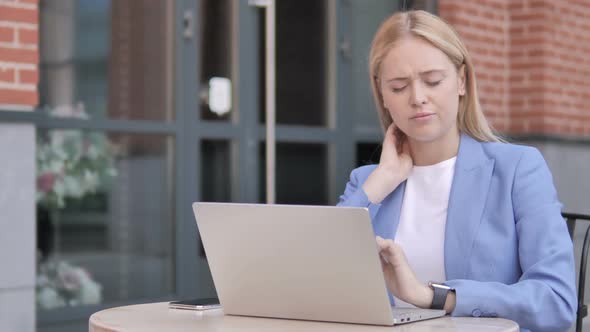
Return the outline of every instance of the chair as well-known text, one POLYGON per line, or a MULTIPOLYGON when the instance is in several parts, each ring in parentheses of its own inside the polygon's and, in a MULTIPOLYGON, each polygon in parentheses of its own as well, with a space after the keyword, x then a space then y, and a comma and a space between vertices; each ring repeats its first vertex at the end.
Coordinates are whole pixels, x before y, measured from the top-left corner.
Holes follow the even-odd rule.
MULTIPOLYGON (((583 318, 587 316, 588 312, 587 306, 584 302, 585 285, 587 264, 589 247, 590 247, 590 225, 587 225, 582 249, 582 253, 580 261, 578 288, 578 305, 576 319, 576 332, 581 332, 582 328, 583 318)), ((590 215, 586 215, 571 213, 564 213, 561 214, 565 218, 570 236, 573 242, 576 222, 581 220, 590 221, 590 215)))

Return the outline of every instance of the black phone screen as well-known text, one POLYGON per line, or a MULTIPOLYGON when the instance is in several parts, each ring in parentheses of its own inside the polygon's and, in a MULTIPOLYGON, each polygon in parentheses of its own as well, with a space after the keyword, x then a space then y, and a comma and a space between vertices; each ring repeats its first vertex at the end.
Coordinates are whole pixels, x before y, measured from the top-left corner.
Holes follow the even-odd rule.
POLYGON ((202 298, 198 299, 196 299, 177 301, 173 301, 169 303, 171 304, 184 305, 194 306, 211 305, 219 304, 219 299, 217 298, 202 298))

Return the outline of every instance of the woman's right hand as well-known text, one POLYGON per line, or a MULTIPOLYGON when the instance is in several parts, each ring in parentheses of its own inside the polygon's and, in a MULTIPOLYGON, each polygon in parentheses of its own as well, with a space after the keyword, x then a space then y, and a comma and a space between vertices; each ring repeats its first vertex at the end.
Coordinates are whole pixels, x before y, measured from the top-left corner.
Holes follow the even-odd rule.
POLYGON ((382 151, 379 164, 369 176, 363 185, 363 189, 367 195, 372 204, 378 204, 398 186, 399 184, 407 179, 413 166, 413 162, 409 150, 407 139, 401 142, 401 146, 398 150, 398 137, 395 133, 396 128, 393 122, 387 129, 382 147, 382 151))

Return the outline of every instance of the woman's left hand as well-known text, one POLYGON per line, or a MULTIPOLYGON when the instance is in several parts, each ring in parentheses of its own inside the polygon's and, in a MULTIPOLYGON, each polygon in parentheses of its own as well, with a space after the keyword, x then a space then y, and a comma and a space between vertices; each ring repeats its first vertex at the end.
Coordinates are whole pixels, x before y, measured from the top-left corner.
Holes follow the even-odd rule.
POLYGON ((392 292, 394 296, 405 302, 409 303, 421 308, 430 308, 433 297, 433 292, 431 288, 419 281, 416 277, 407 260, 402 248, 390 239, 383 239, 377 235, 376 240, 378 245, 381 263, 388 289, 392 292))

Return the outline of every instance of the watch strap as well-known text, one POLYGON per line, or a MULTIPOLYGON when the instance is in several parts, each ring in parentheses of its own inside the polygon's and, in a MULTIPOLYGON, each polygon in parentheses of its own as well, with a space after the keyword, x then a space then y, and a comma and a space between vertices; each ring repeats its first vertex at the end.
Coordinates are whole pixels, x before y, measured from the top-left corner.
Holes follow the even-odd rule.
POLYGON ((438 287, 438 285, 432 285, 432 288, 434 292, 433 300, 431 305, 431 309, 444 309, 444 306, 446 302, 446 299, 450 290, 448 287, 438 287))

